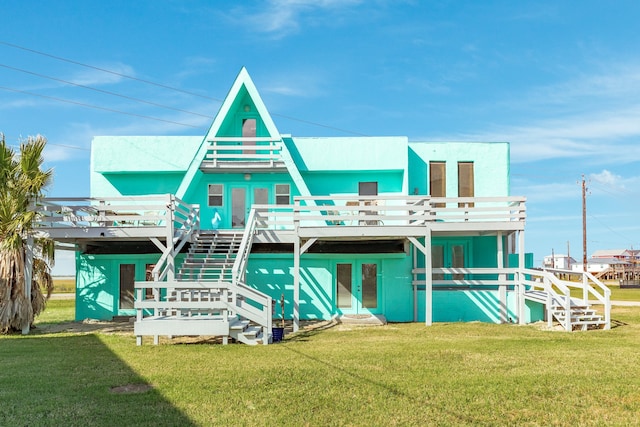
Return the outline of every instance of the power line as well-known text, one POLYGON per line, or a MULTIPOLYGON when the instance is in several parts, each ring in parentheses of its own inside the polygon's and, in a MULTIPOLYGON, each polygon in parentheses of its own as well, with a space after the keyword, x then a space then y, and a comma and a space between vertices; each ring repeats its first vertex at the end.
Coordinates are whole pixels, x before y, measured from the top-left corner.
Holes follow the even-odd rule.
MULTIPOLYGON (((50 58, 114 75, 124 78, 166 89, 193 96, 222 103, 222 99, 199 94, 198 93, 178 88, 125 74, 84 63, 55 55, 21 46, 0 40, 0 44, 50 58)), ((320 127, 358 136, 368 136, 368 135, 357 132, 315 122, 281 114, 275 113, 269 113, 273 116, 281 117, 290 120, 315 126, 320 127)))
POLYGON ((193 92, 177 88, 163 84, 113 71, 106 69, 83 63, 62 57, 50 54, 3 41, 0 40, 0 44, 32 53, 51 58, 61 61, 88 68, 114 75, 136 81, 167 89, 185 94, 219 102, 223 102, 222 100, 193 92))
POLYGON ((25 94, 61 102, 67 103, 84 107, 96 109, 141 118, 178 125, 203 130, 207 130, 200 126, 199 126, 182 123, 170 120, 153 117, 104 107, 94 105, 66 99, 44 95, 26 91, 0 86, 1 90, 25 94))
POLYGON ((214 118, 211 116, 189 111, 141 99, 124 95, 109 91, 92 87, 57 78, 10 66, 5 64, 0 64, 1 67, 47 79, 82 88, 106 94, 137 102, 146 104, 162 108, 185 113, 210 119, 214 118))

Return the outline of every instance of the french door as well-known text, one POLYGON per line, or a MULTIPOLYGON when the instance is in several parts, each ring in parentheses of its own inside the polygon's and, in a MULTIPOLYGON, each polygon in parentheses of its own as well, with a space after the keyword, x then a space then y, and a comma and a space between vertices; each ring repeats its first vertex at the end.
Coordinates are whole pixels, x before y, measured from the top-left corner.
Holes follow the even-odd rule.
POLYGON ((239 186, 231 188, 231 224, 232 228, 245 228, 248 215, 252 206, 255 205, 264 205, 269 204, 269 190, 265 187, 258 187, 239 186))
POLYGON ((336 263, 336 305, 338 310, 344 314, 374 314, 379 313, 380 309, 379 294, 379 279, 380 270, 378 262, 365 260, 349 263, 336 263))
MULTIPOLYGON (((468 242, 464 241, 449 241, 451 242, 433 243, 431 248, 432 262, 432 268, 464 268, 469 266, 468 242)), ((465 279, 465 274, 461 273, 446 274, 433 272, 433 280, 461 280, 465 279)))

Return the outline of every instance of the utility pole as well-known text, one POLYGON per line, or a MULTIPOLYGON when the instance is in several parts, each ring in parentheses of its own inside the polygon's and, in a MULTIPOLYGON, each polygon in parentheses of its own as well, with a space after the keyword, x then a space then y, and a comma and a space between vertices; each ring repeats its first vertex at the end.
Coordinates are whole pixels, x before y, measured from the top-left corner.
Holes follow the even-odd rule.
POLYGON ((571 266, 570 247, 570 243, 571 242, 567 241, 567 255, 566 268, 567 270, 571 270, 571 266))
POLYGON ((586 221, 586 193, 587 189, 584 174, 582 176, 582 217, 583 239, 583 271, 587 273, 587 237, 586 232, 587 234, 586 221))

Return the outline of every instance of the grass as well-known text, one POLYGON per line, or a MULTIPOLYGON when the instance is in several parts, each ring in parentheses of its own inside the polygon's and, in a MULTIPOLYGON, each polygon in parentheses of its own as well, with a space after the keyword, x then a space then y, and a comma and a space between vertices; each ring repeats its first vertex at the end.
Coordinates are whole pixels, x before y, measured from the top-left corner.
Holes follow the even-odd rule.
MULTIPOLYGON (((611 300, 616 301, 640 301, 640 288, 629 288, 621 289, 617 281, 608 281, 603 283, 610 289, 611 293, 611 300)), ((573 288, 571 288, 571 295, 574 297, 582 298, 582 290, 573 288)), ((589 295, 590 300, 595 300, 594 295, 589 295)))
POLYGON ((200 344, 169 344, 136 346, 132 333, 46 333, 48 321, 70 318, 68 301, 50 301, 48 318, 41 317, 33 336, 0 336, 0 359, 4 368, 0 380, 0 418, 8 425, 147 425, 151 426, 260 425, 578 425, 635 425, 640 407, 640 373, 637 367, 637 350, 640 343, 640 307, 615 307, 614 319, 625 324, 608 331, 569 332, 542 331, 535 326, 498 325, 477 323, 436 324, 428 328, 421 324, 393 324, 382 327, 340 327, 288 336, 284 343, 268 346, 200 344), (125 395, 112 393, 110 388, 130 384, 152 384, 152 391, 125 395))
POLYGON ((75 279, 69 279, 56 277, 54 280, 54 288, 53 293, 75 293, 75 279))

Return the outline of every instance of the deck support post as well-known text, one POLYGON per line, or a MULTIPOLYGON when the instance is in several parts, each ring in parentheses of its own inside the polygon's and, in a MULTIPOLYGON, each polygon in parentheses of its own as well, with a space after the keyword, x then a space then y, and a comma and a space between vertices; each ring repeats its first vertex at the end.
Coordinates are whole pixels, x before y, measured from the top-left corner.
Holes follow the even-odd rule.
POLYGON ((425 322, 426 326, 431 326, 433 322, 433 277, 432 270, 431 247, 431 229, 427 226, 425 236, 425 249, 424 253, 425 257, 425 299, 426 297, 425 306, 425 322))
POLYGON ((174 281, 175 277, 175 273, 174 244, 173 240, 174 234, 174 223, 175 195, 169 195, 168 198, 166 218, 166 222, 167 226, 166 229, 167 233, 166 238, 166 247, 170 248, 170 252, 167 258, 167 281, 174 281))
POLYGON ((300 300, 300 256, 306 252, 317 240, 317 238, 311 238, 301 246, 299 237, 297 237, 294 243, 294 282, 293 297, 294 301, 293 310, 293 332, 297 332, 299 330, 300 316, 299 304, 300 300))
POLYGON ((525 293, 524 282, 525 256, 524 231, 522 230, 518 232, 518 253, 519 257, 518 274, 518 286, 519 290, 518 295, 518 303, 519 307, 518 314, 518 321, 520 325, 526 324, 525 315, 525 307, 526 309, 524 294, 525 293))
POLYGON ((409 241, 414 245, 415 249, 421 251, 425 258, 425 269, 424 267, 425 275, 425 322, 426 326, 431 326, 433 322, 433 292, 431 250, 431 229, 426 226, 425 237, 425 245, 421 244, 415 237, 408 237, 409 241))
POLYGON ((297 332, 299 330, 300 316, 299 310, 300 296, 300 240, 298 236, 294 243, 294 267, 293 276, 294 280, 293 293, 293 332, 297 332))
MULTIPOLYGON (((507 323, 508 319, 507 308, 507 290, 505 282, 506 282, 506 276, 504 273, 500 273, 498 277, 500 283, 499 288, 499 309, 500 323, 507 323)), ((502 232, 497 232, 497 269, 504 269, 504 259, 503 240, 503 236, 502 232)))
MULTIPOLYGON (((25 258, 24 289, 24 293, 27 303, 31 306, 31 292, 33 273, 33 248, 34 242, 33 238, 30 234, 26 239, 25 258)), ((25 320, 22 326, 22 334, 25 335, 29 334, 30 330, 30 318, 25 320)))

